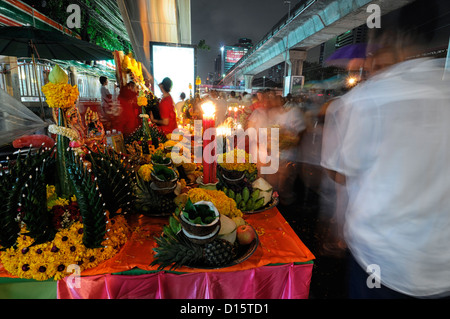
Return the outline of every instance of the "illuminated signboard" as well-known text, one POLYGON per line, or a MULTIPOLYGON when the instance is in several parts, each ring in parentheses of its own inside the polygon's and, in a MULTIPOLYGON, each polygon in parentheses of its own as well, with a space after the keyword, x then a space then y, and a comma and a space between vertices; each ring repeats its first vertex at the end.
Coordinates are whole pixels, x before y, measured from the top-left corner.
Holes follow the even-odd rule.
POLYGON ((151 70, 154 80, 154 92, 157 97, 161 97, 162 92, 160 90, 158 85, 165 77, 169 77, 173 81, 173 86, 171 92, 172 98, 176 101, 183 91, 188 97, 190 92, 189 84, 195 85, 196 69, 196 51, 194 47, 189 45, 171 44, 168 43, 150 42, 151 54, 151 70))
POLYGON ((224 59, 224 71, 225 73, 236 63, 245 55, 248 50, 247 48, 228 46, 226 46, 224 52, 225 50, 224 59))
POLYGON ((229 63, 236 63, 244 56, 245 52, 242 50, 237 51, 233 50, 228 50, 226 54, 226 62, 229 63))

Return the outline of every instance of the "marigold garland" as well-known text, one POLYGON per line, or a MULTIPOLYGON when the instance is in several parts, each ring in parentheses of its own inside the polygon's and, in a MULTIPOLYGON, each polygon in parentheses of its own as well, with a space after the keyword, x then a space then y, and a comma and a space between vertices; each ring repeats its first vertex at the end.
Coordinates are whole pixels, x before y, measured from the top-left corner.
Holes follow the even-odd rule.
POLYGON ((57 84, 50 82, 42 87, 42 91, 46 97, 47 103, 50 108, 57 108, 66 109, 74 105, 79 96, 79 91, 77 85, 71 86, 73 85, 61 83, 57 84))
POLYGON ((242 211, 237 208, 236 203, 233 199, 229 198, 223 191, 213 190, 198 188, 194 188, 189 190, 187 194, 190 199, 194 203, 201 201, 208 201, 212 202, 219 212, 224 215, 231 218, 236 217, 242 217, 243 215, 242 211))

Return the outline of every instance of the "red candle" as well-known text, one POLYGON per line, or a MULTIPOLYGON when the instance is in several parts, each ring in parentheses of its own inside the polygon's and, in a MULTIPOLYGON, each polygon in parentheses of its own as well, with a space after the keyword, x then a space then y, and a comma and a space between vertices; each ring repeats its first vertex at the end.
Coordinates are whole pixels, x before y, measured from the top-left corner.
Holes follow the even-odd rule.
POLYGON ((210 155, 214 156, 214 147, 211 154, 205 154, 205 150, 211 142, 213 142, 214 135, 209 133, 213 133, 208 131, 208 137, 209 138, 205 139, 205 133, 206 131, 215 127, 215 122, 214 118, 215 108, 214 104, 207 102, 202 105, 203 113, 203 154, 202 158, 203 168, 203 183, 206 184, 213 183, 215 180, 215 175, 213 175, 215 170, 214 166, 215 166, 216 162, 215 160, 211 161, 210 155))
MULTIPOLYGON (((216 147, 216 137, 215 126, 213 123, 212 129, 214 130, 211 143, 213 143, 214 147, 213 148, 212 155, 214 159, 213 163, 210 165, 211 169, 210 176, 210 181, 211 183, 215 183, 216 181, 216 166, 217 164, 215 159, 216 153, 215 155, 216 147)), ((214 124, 214 120, 213 118, 213 122, 214 124)))

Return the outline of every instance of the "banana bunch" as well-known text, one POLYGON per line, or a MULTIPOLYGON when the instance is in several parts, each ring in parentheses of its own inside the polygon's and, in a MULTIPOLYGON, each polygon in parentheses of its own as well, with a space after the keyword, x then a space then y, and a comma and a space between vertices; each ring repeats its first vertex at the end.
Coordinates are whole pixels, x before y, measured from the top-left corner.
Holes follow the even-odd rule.
POLYGON ((261 208, 264 204, 264 198, 260 196, 260 190, 258 189, 253 190, 251 194, 248 187, 243 188, 242 192, 236 193, 231 189, 225 187, 221 190, 229 197, 236 201, 237 208, 244 212, 254 211, 261 208))

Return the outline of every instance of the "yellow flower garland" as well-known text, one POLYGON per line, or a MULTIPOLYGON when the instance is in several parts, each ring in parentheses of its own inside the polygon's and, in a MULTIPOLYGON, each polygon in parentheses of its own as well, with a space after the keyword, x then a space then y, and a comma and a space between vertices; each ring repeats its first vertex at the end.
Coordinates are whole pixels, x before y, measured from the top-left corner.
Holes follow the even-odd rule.
POLYGON ((56 84, 50 82, 42 87, 42 91, 46 97, 47 103, 50 108, 59 108, 66 109, 73 106, 78 98, 79 92, 77 85, 73 86, 69 84, 60 83, 56 84))
POLYGON ((72 274, 67 271, 69 265, 78 265, 81 271, 94 267, 103 261, 112 258, 126 242, 130 232, 126 219, 123 216, 119 215, 109 221, 110 229, 107 234, 108 238, 105 239, 102 244, 104 248, 87 249, 82 242, 83 235, 82 233, 83 225, 79 222, 74 223, 69 229, 62 229, 58 231, 53 241, 33 246, 32 247, 33 239, 24 234, 20 235, 17 242, 17 248, 10 248, 0 254, 0 261, 9 273, 20 278, 29 279, 33 279, 41 281, 51 279, 58 280, 72 274))
POLYGON ((193 204, 200 201, 211 201, 220 213, 230 218, 237 217, 242 217, 243 215, 242 211, 237 208, 236 203, 233 199, 229 198, 223 191, 203 189, 201 188, 194 188, 189 190, 187 194, 193 204))

